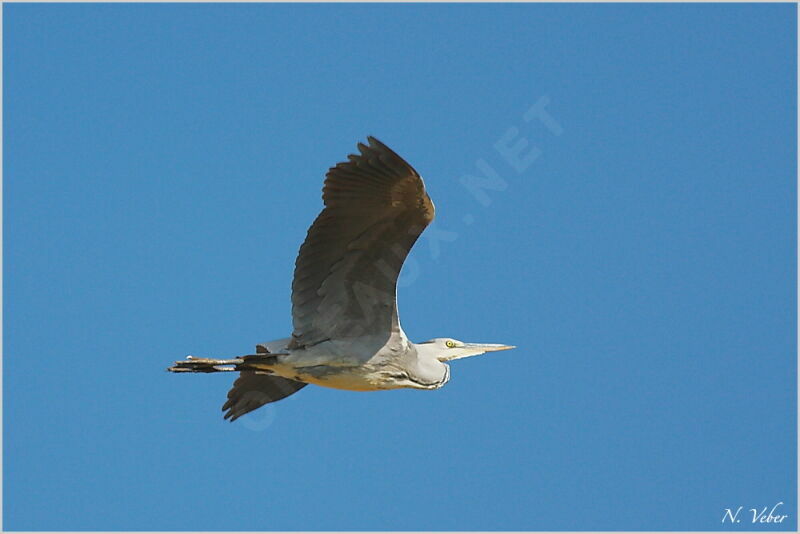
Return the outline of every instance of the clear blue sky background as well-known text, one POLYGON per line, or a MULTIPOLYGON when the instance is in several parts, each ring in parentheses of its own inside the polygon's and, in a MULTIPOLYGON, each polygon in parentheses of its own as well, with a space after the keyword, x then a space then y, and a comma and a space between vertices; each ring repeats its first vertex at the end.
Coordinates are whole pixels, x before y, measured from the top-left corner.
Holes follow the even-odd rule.
POLYGON ((724 507, 770 507, 781 500, 790 517, 782 526, 742 524, 743 529, 796 528, 796 7, 790 5, 4 5, 4 525, 5 529, 328 529, 720 529, 724 507), (412 340, 441 336, 518 345, 519 349, 453 363, 451 383, 439 391, 345 392, 314 387, 230 425, 220 413, 231 375, 169 375, 164 367, 187 354, 222 356, 248 354, 256 343, 290 334, 289 290, 296 251, 319 208, 323 174, 370 133, 385 141, 421 171, 438 209, 436 227, 413 251, 400 288, 401 316, 412 340), (510 130, 540 152, 527 167, 517 171, 493 146, 510 130), (505 188, 476 195, 459 182, 463 176, 478 173, 479 159, 493 168, 505 188), (560 133, 522 115, 544 96, 560 133))

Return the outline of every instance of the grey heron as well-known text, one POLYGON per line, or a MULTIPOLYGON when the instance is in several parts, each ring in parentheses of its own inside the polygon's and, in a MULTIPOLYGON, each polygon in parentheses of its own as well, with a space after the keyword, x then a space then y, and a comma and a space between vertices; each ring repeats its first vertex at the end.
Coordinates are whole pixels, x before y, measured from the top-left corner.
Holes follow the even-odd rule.
POLYGON ((174 372, 212 372, 235 371, 240 373, 222 409, 231 421, 268 403, 283 399, 310 384, 353 391, 371 391, 403 388, 438 389, 450 380, 449 361, 515 347, 502 344, 467 343, 449 338, 437 338, 421 343, 411 343, 401 327, 396 302, 397 279, 408 253, 421 234, 434 218, 434 206, 417 171, 393 151, 373 137, 368 137, 368 145, 358 144, 359 153, 329 169, 323 187, 324 208, 310 228, 296 260, 291 296, 293 327, 291 337, 257 345, 255 354, 229 359, 217 359, 188 357, 167 369, 174 372))

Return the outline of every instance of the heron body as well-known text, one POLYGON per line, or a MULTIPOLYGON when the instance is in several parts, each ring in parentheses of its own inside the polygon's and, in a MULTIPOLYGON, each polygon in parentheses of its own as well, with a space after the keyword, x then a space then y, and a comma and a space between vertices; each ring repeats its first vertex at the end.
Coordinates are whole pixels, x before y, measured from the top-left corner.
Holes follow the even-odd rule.
POLYGON ((506 345, 465 343, 449 338, 438 338, 422 343, 412 343, 401 328, 396 303, 397 279, 407 254, 434 216, 435 208, 426 192, 422 178, 408 163, 377 139, 370 137, 368 145, 358 144, 359 152, 328 171, 323 189, 324 208, 310 228, 297 257, 292 288, 293 333, 291 337, 257 345, 255 354, 227 360, 187 358, 168 369, 175 372, 205 372, 240 371, 224 405, 225 417, 233 420, 267 403, 282 399, 309 384, 355 391, 371 391, 404 388, 435 389, 442 387, 451 377, 447 361, 514 347, 506 345))
POLYGON ((370 391, 408 387, 426 389, 441 387, 449 378, 448 366, 434 359, 435 364, 426 367, 427 359, 420 359, 413 343, 388 340, 376 349, 371 349, 380 341, 361 338, 356 338, 346 342, 326 341, 310 347, 295 349, 283 347, 273 360, 263 364, 253 363, 252 367, 266 373, 271 373, 297 381, 340 389, 359 391, 370 391))

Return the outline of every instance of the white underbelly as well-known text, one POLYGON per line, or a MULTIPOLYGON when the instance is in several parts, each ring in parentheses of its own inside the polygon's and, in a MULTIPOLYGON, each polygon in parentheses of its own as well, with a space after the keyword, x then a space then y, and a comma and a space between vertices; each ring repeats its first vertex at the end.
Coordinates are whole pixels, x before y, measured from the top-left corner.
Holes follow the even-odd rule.
POLYGON ((283 377, 329 388, 354 391, 370 391, 407 388, 419 388, 419 385, 410 380, 403 370, 394 365, 386 365, 384 361, 369 360, 365 361, 361 358, 343 355, 333 356, 329 348, 320 345, 281 358, 269 367, 272 372, 283 377))
POLYGON ((399 385, 393 385, 389 383, 382 377, 382 373, 360 366, 337 367, 320 365, 297 367, 287 362, 275 364, 263 367, 263 371, 275 375, 294 380, 331 388, 355 391, 371 391, 387 389, 393 389, 407 386, 399 385))
POLYGON ((334 374, 320 377, 307 374, 301 374, 297 376, 304 382, 330 388, 353 391, 374 391, 388 389, 394 389, 401 386, 393 386, 384 384, 368 378, 362 375, 346 373, 348 374, 334 374))

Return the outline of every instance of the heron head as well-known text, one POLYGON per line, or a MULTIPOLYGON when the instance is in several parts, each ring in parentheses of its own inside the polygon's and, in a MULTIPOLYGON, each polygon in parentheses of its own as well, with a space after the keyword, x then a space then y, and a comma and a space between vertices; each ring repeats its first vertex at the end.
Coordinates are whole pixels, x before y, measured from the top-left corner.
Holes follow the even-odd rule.
POLYGON ((478 355, 488 352, 501 351, 515 348, 515 346, 500 344, 467 343, 451 338, 436 338, 425 343, 432 344, 436 347, 436 358, 442 362, 478 355))

